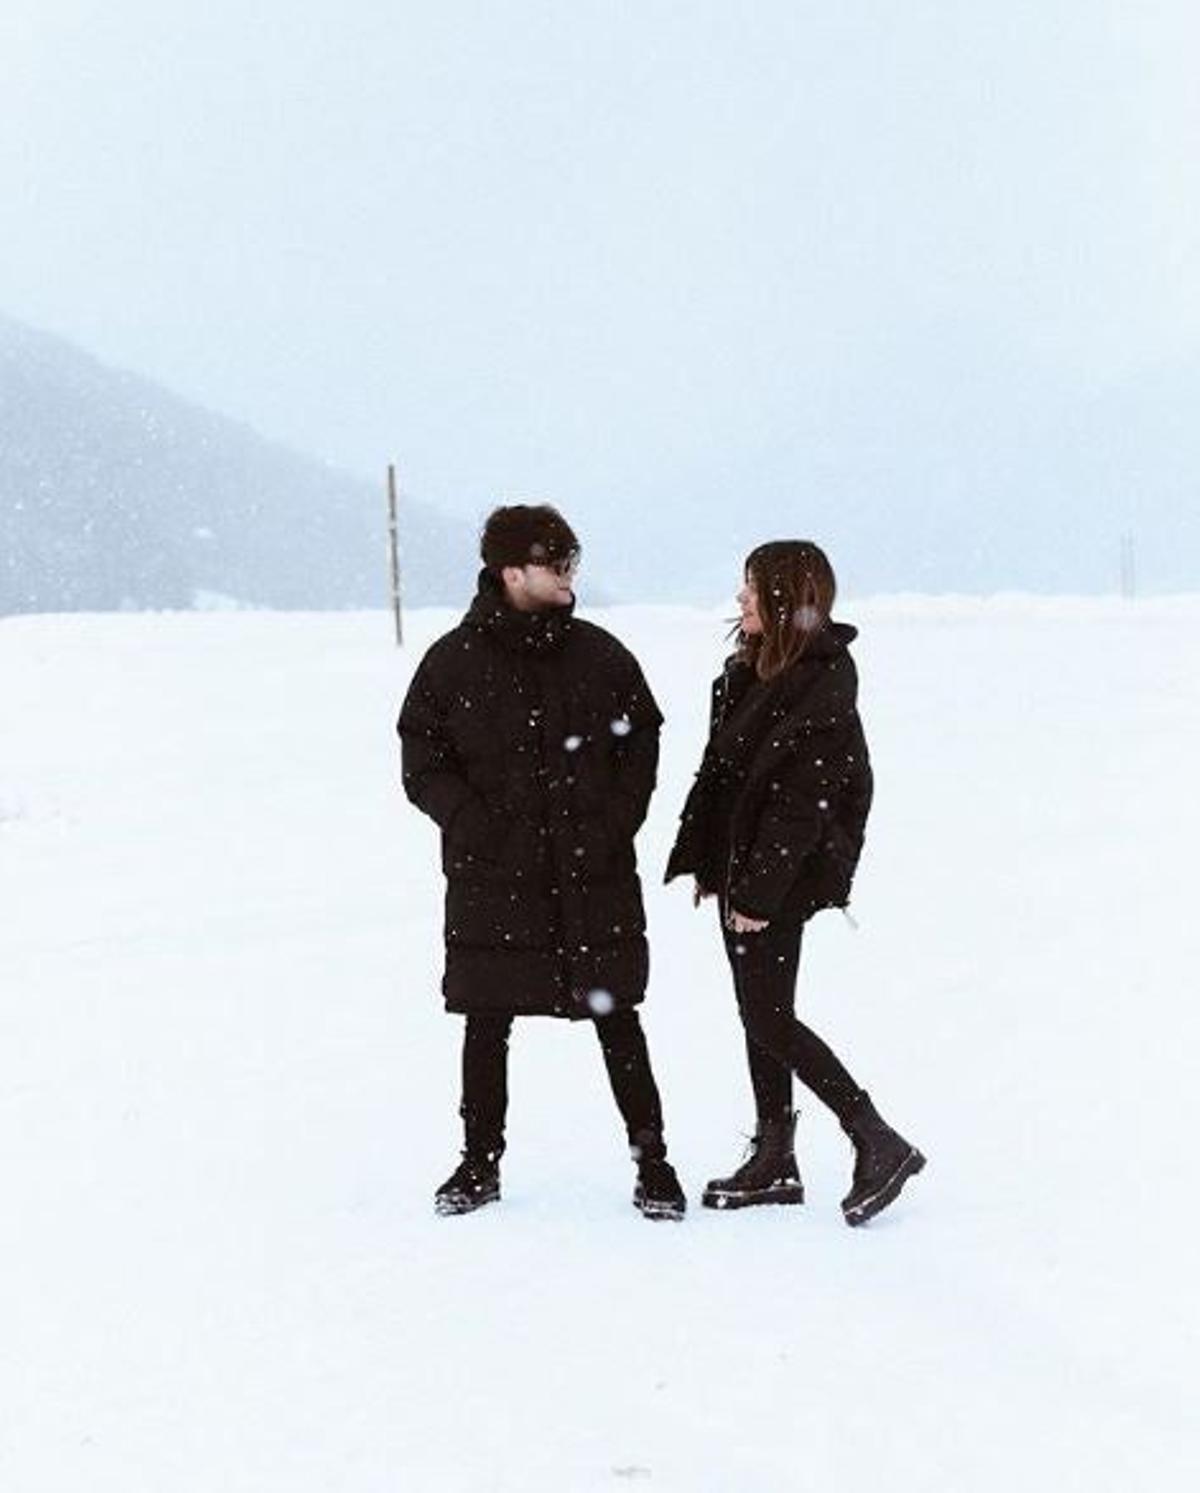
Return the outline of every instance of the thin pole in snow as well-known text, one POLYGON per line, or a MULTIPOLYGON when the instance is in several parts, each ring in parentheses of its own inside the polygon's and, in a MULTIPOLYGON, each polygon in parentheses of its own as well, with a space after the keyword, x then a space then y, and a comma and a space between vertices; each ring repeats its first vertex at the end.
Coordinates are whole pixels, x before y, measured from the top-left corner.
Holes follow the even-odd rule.
POLYGON ((1132 600, 1136 595, 1136 557, 1135 536, 1131 533, 1125 533, 1121 536, 1120 553, 1120 593, 1126 600, 1132 600))
POLYGON ((398 547, 398 508, 395 464, 389 464, 387 471, 388 517, 391 593, 397 646, 403 646, 401 576, 398 547))

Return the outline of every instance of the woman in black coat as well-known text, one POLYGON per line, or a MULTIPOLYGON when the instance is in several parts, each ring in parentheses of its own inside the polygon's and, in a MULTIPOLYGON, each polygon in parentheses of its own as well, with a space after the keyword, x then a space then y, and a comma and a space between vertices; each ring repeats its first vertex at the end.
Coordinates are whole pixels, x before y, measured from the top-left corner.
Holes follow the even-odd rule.
POLYGON ((856 1159, 852 1189, 841 1205, 848 1224, 861 1225, 895 1199, 907 1179, 924 1167, 923 1155, 882 1121, 872 1103, 830 1048, 794 1015, 795 987, 804 922, 821 908, 847 906, 874 787, 868 751, 857 709, 857 673, 848 648, 857 630, 830 619, 837 586, 829 560, 814 543, 782 540, 756 548, 746 561, 738 646, 714 685, 709 742, 682 815, 666 878, 691 874, 697 902, 716 895, 743 1030, 758 1119, 749 1157, 731 1176, 709 1182, 702 1201, 713 1208, 803 1202, 803 1190, 794 1156, 793 1073, 835 1113, 853 1143, 856 1159))

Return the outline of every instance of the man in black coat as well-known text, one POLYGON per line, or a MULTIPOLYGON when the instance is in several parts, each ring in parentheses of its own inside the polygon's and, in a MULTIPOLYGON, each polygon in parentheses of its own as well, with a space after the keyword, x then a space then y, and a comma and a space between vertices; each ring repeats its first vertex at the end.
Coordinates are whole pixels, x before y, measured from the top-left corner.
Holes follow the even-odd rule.
POLYGON ((611 634, 572 615, 579 544, 569 525, 553 507, 517 505, 495 509, 484 529, 478 591, 461 624, 432 644, 414 675, 398 719, 405 793, 442 830, 442 868, 446 877, 444 998, 447 1010, 465 1015, 461 1107, 466 1139, 461 1164, 435 1195, 439 1212, 462 1213, 497 1199, 507 1103, 507 1047, 514 1016, 552 1015, 593 1023, 639 1172, 633 1201, 646 1216, 681 1218, 686 1202, 666 1155, 661 1108, 636 1007, 644 997, 649 962, 634 842, 655 783, 661 715, 634 656, 611 634))

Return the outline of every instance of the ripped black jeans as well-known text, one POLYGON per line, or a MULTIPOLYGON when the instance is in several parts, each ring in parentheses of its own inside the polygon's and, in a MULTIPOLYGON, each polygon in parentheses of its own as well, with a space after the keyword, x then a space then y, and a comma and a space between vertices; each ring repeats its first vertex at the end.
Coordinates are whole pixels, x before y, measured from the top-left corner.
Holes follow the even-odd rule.
POLYGON ((793 1074, 843 1121, 848 1117, 860 1095, 858 1084, 826 1043, 795 1016, 795 994, 804 922, 785 913, 760 932, 734 933, 725 922, 726 909, 721 907, 721 927, 744 1033, 758 1122, 791 1116, 793 1074))
MULTIPOLYGON (((485 1012, 467 1014, 462 1053, 462 1097, 459 1111, 464 1123, 465 1147, 467 1155, 499 1157, 503 1152, 508 1099, 507 1084, 508 1044, 514 1017, 508 1014, 485 1012)), ((593 1018, 610 1083, 635 1159, 658 1160, 665 1158, 661 1105, 638 1012, 632 1008, 593 1018)))

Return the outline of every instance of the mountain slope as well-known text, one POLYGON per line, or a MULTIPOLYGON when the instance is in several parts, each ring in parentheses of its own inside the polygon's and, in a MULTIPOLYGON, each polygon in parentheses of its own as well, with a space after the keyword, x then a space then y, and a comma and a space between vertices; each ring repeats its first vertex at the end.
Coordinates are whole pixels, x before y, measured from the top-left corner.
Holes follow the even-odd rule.
MULTIPOLYGON (((67 343, 0 316, 0 613, 131 608, 188 608, 216 595, 259 606, 318 609, 383 604, 388 591, 384 494, 369 484, 270 442, 240 423, 188 403, 150 381, 104 366, 67 343)), ((447 600, 461 594, 472 570, 473 539, 467 526, 405 499, 402 516, 406 594, 413 603, 447 600)))

